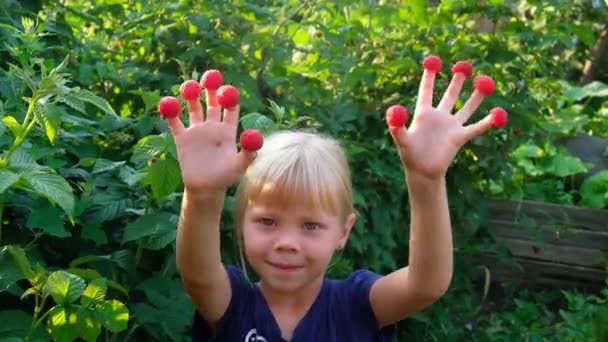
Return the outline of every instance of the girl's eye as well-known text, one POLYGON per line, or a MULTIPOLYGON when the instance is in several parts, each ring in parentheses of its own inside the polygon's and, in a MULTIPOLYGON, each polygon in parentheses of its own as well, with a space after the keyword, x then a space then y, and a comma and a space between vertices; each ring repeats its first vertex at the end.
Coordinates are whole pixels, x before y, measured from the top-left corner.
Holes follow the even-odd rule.
POLYGON ((320 227, 318 223, 314 223, 310 222, 309 223, 305 223, 305 225, 304 225, 306 230, 310 230, 310 231, 318 229, 320 227))
POLYGON ((259 220, 263 225, 267 226, 271 226, 275 223, 273 219, 267 218, 262 218, 259 220))

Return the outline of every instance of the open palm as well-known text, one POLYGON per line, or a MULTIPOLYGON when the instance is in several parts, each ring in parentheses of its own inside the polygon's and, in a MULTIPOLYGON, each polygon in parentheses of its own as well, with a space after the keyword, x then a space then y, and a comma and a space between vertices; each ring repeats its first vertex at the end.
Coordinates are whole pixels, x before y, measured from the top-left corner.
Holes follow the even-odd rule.
POLYGON ((239 177, 256 156, 256 152, 242 150, 238 151, 235 143, 239 117, 239 106, 225 110, 222 118, 221 108, 218 103, 216 91, 206 90, 207 102, 207 112, 205 117, 201 104, 198 98, 188 101, 190 116, 190 126, 186 128, 178 117, 170 118, 168 122, 175 139, 180 167, 185 188, 194 192, 199 193, 224 191, 237 181, 239 177))
POLYGON ((399 150, 400 157, 407 172, 414 172, 428 178, 436 178, 444 176, 451 162, 460 148, 473 137, 481 134, 492 126, 492 118, 488 115, 483 119, 471 125, 464 125, 479 106, 484 97, 488 95, 481 92, 476 89, 460 110, 452 115, 452 110, 457 100, 463 84, 467 77, 464 73, 456 72, 445 94, 437 107, 433 107, 432 100, 435 76, 434 72, 425 69, 420 86, 415 112, 411 123, 408 128, 404 127, 390 127, 392 137, 399 150))

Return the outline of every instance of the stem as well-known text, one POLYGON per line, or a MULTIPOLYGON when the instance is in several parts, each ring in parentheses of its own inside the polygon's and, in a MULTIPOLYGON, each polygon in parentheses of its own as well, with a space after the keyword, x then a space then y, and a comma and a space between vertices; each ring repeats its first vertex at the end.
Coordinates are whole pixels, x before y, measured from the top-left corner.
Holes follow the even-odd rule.
POLYGON ((139 240, 135 258, 135 268, 136 270, 139 263, 141 256, 143 248, 143 240, 139 240))
POLYGON ((26 115, 23 122, 21 126, 23 131, 19 134, 16 138, 9 150, 5 158, 0 160, 0 165, 7 164, 15 150, 20 147, 21 144, 33 127, 37 120, 30 118, 32 117, 36 101, 35 97, 30 103, 27 110, 26 115))
POLYGON ((46 297, 42 297, 42 301, 40 304, 40 297, 37 293, 35 297, 35 302, 34 315, 32 319, 32 324, 31 324, 29 332, 25 340, 26 342, 31 340, 32 336, 34 333, 39 324, 44 320, 49 313, 50 313, 51 309, 47 310, 41 317, 37 319, 38 315, 45 305, 46 297))
POLYGON ((2 228, 3 214, 4 204, 1 198, 0 200, 0 247, 2 244, 1 245, 2 235, 2 228))

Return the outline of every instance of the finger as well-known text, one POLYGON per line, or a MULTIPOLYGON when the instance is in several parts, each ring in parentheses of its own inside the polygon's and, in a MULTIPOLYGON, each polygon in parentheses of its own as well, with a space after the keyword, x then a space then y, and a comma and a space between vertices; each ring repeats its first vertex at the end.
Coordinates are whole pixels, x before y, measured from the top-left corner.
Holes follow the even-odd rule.
POLYGON ((201 87, 198 81, 192 80, 187 80, 181 84, 180 89, 180 94, 183 99, 187 102, 190 114, 190 123, 195 124, 203 122, 203 111, 200 102, 201 87))
POLYGON ((432 71, 424 69, 424 71, 419 89, 416 107, 416 112, 426 112, 426 108, 432 107, 432 102, 433 92, 435 77, 436 73, 432 71))
POLYGON ((223 115, 224 119, 223 121, 228 124, 232 127, 234 128, 234 133, 236 136, 237 127, 238 129, 239 113, 239 106, 236 106, 229 109, 224 109, 224 113, 223 115))
POLYGON ((187 100, 189 110, 190 114, 190 123, 193 124, 198 124, 203 122, 204 121, 203 110, 202 106, 200 102, 200 98, 197 98, 193 100, 187 100))
POLYGON ((216 121, 221 121, 221 107, 218 102, 217 95, 217 90, 206 89, 205 94, 206 94, 207 114, 207 120, 216 121))
POLYGON ((471 116, 480 105, 485 95, 476 89, 467 101, 466 101, 464 105, 455 115, 458 121, 462 124, 468 121, 471 116))
POLYGON ((486 117, 475 123, 470 125, 464 126, 463 134, 462 138, 461 145, 463 145, 474 137, 485 133, 488 129, 492 127, 492 115, 487 115, 486 117))
POLYGON ((394 142, 397 146, 398 147, 405 147, 407 142, 407 134, 405 126, 399 127, 394 127, 390 126, 389 129, 394 142))
POLYGON ((454 106, 457 101, 464 82, 466 79, 466 75, 462 73, 456 73, 453 77, 448 88, 445 93, 437 108, 441 112, 446 112, 451 113, 454 106))
POLYGON ((185 128, 179 116, 175 116, 177 117, 167 118, 168 125, 171 131, 174 136, 178 136, 182 134, 185 130, 185 128))
POLYGON ((423 61, 423 66, 424 70, 421 82, 419 89, 416 107, 416 111, 421 112, 426 112, 426 109, 432 107, 432 103, 433 93, 435 78, 436 74, 440 72, 442 67, 442 62, 439 56, 427 56, 423 61))
POLYGON ((241 171, 241 173, 244 173, 252 162, 254 161, 257 156, 257 151, 253 151, 241 150, 238 154, 238 164, 239 168, 241 171))

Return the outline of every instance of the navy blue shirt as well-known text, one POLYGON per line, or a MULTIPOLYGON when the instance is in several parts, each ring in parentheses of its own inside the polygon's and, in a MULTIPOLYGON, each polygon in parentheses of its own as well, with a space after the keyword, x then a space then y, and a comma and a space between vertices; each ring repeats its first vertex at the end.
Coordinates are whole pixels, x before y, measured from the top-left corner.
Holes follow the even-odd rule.
MULTIPOLYGON (((392 325, 379 329, 369 299, 370 286, 381 276, 368 270, 357 270, 344 280, 324 279, 320 293, 311 307, 294 331, 291 342, 323 341, 328 342, 386 342, 393 341, 395 327, 392 325)), ((193 342, 205 341, 214 342, 277 342, 282 341, 280 329, 258 286, 249 282, 239 268, 228 264, 227 268, 232 290, 231 300, 225 313, 218 323, 213 334, 205 320, 196 311, 192 332, 193 342)))

